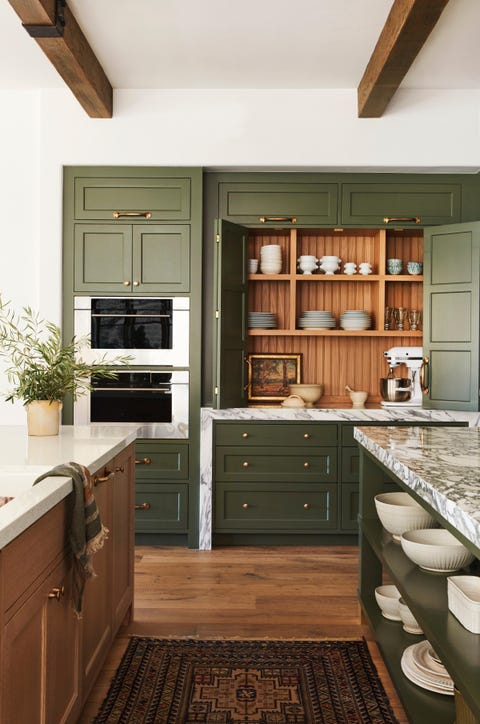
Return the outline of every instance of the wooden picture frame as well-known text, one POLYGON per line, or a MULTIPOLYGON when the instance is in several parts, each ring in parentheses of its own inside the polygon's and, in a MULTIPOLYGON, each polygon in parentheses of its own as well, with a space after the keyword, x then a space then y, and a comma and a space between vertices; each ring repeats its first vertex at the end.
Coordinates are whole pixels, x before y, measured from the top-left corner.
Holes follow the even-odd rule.
POLYGON ((248 401, 283 401, 289 394, 289 384, 297 384, 301 382, 302 353, 293 353, 291 354, 251 354, 247 355, 248 373, 248 401))

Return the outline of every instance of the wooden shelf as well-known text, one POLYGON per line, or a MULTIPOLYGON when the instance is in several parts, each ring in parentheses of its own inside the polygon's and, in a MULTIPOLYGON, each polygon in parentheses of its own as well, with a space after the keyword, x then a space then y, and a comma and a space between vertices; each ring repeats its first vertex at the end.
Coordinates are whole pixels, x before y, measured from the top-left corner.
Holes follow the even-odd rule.
POLYGON ((339 329, 324 330, 306 329, 270 329, 248 328, 248 335, 260 337, 277 336, 309 337, 313 336, 338 337, 382 337, 386 338, 395 337, 405 337, 422 338, 422 331, 398 330, 364 330, 354 331, 339 329))
POLYGON ((287 274, 266 274, 258 273, 248 275, 249 281, 265 282, 272 281, 289 281, 322 283, 345 282, 361 283, 372 282, 383 280, 386 282, 412 282, 423 283, 423 275, 387 275, 381 274, 359 275, 361 274, 349 275, 340 273, 331 275, 319 274, 297 274, 293 275, 287 274))

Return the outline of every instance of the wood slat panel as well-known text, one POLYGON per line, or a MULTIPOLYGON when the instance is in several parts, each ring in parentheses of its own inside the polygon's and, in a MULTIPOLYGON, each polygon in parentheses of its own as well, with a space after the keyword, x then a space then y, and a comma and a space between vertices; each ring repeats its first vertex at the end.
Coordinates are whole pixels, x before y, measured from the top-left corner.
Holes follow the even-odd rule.
POLYGON ((297 230, 298 236, 298 257, 302 254, 312 254, 320 258, 325 255, 336 255, 342 259, 341 269, 343 270, 343 264, 348 261, 354 262, 358 265, 362 262, 370 262, 373 273, 379 273, 380 251, 379 232, 366 230, 356 231, 345 230, 341 232, 309 230, 297 230))

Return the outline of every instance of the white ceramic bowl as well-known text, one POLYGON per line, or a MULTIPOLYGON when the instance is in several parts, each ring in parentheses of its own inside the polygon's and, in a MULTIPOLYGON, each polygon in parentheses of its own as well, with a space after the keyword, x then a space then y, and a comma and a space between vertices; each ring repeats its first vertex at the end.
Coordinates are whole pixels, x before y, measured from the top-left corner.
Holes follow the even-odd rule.
POLYGON ((395 585, 383 585, 375 588, 375 597, 378 605, 381 610, 383 616, 389 620, 400 621, 399 606, 400 593, 395 585))
POLYGON ((413 634, 422 634, 423 632, 414 616, 409 608, 402 598, 400 598, 398 603, 398 607, 399 615, 402 621, 403 625, 403 629, 407 632, 413 634))
POLYGON ((314 403, 320 399, 323 393, 323 384, 306 384, 290 384, 289 387, 291 393, 295 395, 299 395, 305 402, 306 407, 312 407, 314 403))
POLYGON ((438 528, 434 529, 410 530, 401 535, 401 545, 404 552, 411 560, 425 570, 444 573, 452 573, 464 567, 473 561, 474 557, 462 543, 446 529, 438 528))
POLYGON ((433 528, 436 524, 435 519, 406 492, 392 492, 376 495, 374 501, 378 516, 384 528, 393 535, 394 539, 399 540, 401 535, 406 531, 427 528, 433 528))

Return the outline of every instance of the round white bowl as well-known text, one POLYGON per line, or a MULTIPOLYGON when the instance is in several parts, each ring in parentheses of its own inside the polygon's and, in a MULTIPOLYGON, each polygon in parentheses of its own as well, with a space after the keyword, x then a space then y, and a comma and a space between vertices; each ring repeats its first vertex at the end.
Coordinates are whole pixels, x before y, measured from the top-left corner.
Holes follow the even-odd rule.
POLYGON ((423 569, 434 572, 449 573, 454 572, 469 564, 474 560, 474 556, 455 536, 445 529, 438 528, 436 529, 410 530, 403 533, 401 537, 401 546, 407 557, 423 569))
POLYGON ((407 531, 428 528, 432 528, 437 525, 434 518, 406 492, 391 492, 377 495, 374 499, 376 510, 379 518, 384 528, 393 536, 395 540, 400 540, 400 536, 407 531))
POLYGON ((395 585, 383 585, 375 588, 375 598, 383 616, 390 620, 397 621, 401 621, 399 610, 399 605, 400 593, 395 585))
POLYGON ((303 384, 290 384, 289 387, 291 394, 298 395, 305 401, 305 407, 312 407, 314 403, 318 401, 323 394, 323 384, 309 384, 305 383, 303 384))
POLYGON ((407 632, 413 634, 422 634, 423 632, 414 616, 409 608, 402 598, 400 598, 398 603, 398 607, 399 615, 402 621, 403 625, 403 629, 407 632))

